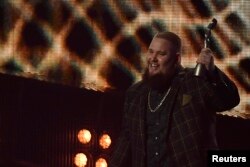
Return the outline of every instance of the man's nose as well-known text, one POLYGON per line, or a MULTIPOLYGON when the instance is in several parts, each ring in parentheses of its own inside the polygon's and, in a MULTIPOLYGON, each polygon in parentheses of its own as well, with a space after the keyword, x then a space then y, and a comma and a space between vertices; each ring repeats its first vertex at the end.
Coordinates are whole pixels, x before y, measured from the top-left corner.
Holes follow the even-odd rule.
POLYGON ((157 59, 157 53, 152 53, 150 57, 152 61, 156 61, 157 59))

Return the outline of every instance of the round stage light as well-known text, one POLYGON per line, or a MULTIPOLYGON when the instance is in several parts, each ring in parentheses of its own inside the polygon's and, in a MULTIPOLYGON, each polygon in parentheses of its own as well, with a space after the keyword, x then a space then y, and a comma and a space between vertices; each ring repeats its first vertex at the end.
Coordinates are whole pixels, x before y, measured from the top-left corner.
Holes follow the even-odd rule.
POLYGON ((104 133, 104 135, 103 133, 99 139, 99 143, 100 147, 104 149, 108 149, 110 146, 112 141, 111 140, 110 136, 106 133, 104 133))
POLYGON ((78 139, 81 143, 86 144, 88 144, 90 142, 91 138, 92 135, 91 135, 90 131, 86 129, 83 129, 79 131, 78 134, 78 139))
POLYGON ((87 156, 83 153, 80 153, 76 154, 74 161, 75 165, 78 167, 86 167, 87 165, 88 160, 87 156))
POLYGON ((95 164, 95 167, 108 167, 107 161, 103 158, 98 158, 95 164))

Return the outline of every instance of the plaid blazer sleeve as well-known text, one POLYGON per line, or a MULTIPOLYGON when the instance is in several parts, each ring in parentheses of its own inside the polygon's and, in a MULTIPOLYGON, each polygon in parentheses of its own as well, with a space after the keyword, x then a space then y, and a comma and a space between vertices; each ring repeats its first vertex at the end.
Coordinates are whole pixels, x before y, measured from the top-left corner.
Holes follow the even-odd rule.
POLYGON ((206 88, 205 94, 204 97, 204 101, 207 107, 213 111, 219 112, 231 109, 232 108, 239 104, 240 100, 238 90, 236 86, 220 69, 216 67, 215 72, 214 70, 213 76, 208 79, 207 84, 205 84, 206 88))

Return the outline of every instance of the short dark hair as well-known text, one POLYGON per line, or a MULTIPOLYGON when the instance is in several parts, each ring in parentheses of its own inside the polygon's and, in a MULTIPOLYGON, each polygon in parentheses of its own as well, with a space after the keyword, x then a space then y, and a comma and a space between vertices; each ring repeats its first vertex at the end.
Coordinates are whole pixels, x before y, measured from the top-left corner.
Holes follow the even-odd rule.
POLYGON ((165 32, 161 32, 157 33, 154 37, 160 38, 170 41, 173 45, 176 52, 180 52, 181 50, 181 41, 180 37, 176 34, 172 32, 166 31, 165 32))

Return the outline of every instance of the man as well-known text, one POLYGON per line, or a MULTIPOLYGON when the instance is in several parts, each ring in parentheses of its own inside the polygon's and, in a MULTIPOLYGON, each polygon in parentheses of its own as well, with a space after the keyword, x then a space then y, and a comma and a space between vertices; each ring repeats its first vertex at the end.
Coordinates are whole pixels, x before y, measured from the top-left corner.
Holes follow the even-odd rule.
POLYGON ((208 149, 217 149, 217 145, 215 133, 215 118, 216 112, 228 110, 237 105, 240 101, 237 88, 233 82, 221 71, 214 65, 213 54, 211 50, 207 48, 202 49, 197 62, 205 65, 207 71, 203 77, 198 77, 194 76, 194 69, 184 69, 181 65, 181 40, 177 35, 171 32, 163 32, 157 34, 153 39, 149 47, 147 54, 147 68, 142 80, 129 88, 126 94, 122 130, 109 162, 109 167, 120 167, 128 155, 132 162, 132 167, 180 167, 184 166, 195 167, 199 167, 206 166, 206 154, 208 149))

